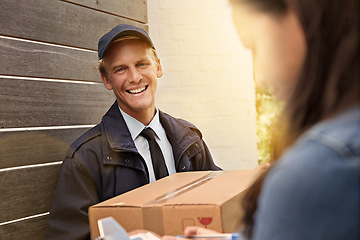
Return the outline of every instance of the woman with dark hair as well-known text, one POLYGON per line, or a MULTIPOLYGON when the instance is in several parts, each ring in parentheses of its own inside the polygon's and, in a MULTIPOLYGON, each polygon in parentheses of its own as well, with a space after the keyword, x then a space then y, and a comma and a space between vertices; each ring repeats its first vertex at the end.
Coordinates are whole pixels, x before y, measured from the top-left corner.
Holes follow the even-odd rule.
MULTIPOLYGON (((284 101, 285 105, 277 126, 272 145, 273 149, 272 166, 252 185, 243 201, 245 214, 242 219, 244 223, 243 235, 248 239, 281 240, 302 239, 360 239, 360 95, 359 0, 231 0, 235 23, 244 45, 252 51, 255 80, 265 84, 279 100, 284 101)), ((205 228, 189 227, 185 232, 186 236, 208 232, 205 228)))

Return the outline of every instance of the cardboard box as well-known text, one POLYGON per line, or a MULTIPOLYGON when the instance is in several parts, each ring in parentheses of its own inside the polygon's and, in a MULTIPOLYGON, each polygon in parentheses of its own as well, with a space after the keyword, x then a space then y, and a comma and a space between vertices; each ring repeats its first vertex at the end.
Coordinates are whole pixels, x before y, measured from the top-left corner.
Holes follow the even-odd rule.
POLYGON ((90 207, 89 212, 89 218, 92 240, 99 235, 97 224, 97 220, 111 216, 117 220, 127 231, 139 229, 144 229, 152 231, 160 235, 177 235, 182 234, 185 227, 193 225, 207 228, 215 230, 219 232, 232 232, 237 231, 240 226, 240 219, 242 212, 240 201, 246 190, 259 174, 262 170, 235 170, 231 171, 210 171, 177 173, 164 178, 90 207))

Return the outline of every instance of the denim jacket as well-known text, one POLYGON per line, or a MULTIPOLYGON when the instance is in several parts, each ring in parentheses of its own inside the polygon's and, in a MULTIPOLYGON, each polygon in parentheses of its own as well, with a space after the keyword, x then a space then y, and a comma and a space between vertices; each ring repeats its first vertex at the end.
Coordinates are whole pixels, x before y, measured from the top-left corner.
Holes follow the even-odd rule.
POLYGON ((269 173, 265 180, 259 199, 255 220, 253 239, 260 240, 305 240, 360 239, 360 104, 345 111, 336 117, 319 123, 303 134, 294 146, 286 152, 269 173))

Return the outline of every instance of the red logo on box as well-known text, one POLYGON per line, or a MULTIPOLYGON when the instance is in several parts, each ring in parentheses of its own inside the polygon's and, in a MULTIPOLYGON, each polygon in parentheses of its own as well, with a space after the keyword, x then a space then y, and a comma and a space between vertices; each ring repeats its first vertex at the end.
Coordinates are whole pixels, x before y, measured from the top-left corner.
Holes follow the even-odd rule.
POLYGON ((198 221, 203 225, 204 225, 205 228, 207 228, 207 224, 208 225, 212 222, 213 218, 211 217, 198 217, 198 221))

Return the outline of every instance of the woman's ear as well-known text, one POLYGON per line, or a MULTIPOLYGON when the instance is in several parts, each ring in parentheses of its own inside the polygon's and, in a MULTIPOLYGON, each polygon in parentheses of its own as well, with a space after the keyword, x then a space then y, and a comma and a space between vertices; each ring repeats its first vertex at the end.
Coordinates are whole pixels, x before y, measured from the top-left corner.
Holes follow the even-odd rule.
POLYGON ((161 67, 160 59, 158 59, 157 62, 157 69, 156 74, 157 78, 159 78, 163 76, 162 65, 161 67))

